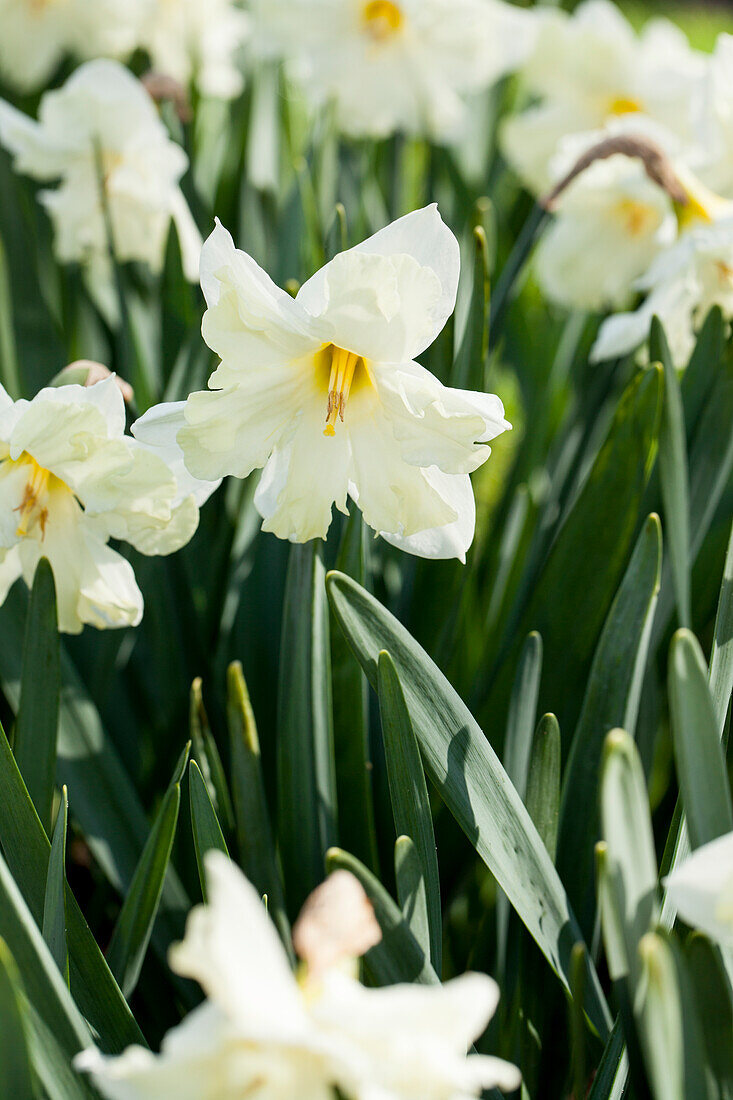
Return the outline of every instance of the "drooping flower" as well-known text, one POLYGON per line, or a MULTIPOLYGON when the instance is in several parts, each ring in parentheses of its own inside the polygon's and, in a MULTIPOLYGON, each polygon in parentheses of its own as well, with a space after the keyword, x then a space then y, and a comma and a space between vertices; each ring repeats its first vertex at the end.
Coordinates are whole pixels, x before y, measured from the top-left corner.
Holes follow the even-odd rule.
POLYGON ((400 219, 355 248, 338 255, 303 286, 295 299, 277 287, 249 256, 235 248, 229 233, 219 223, 202 250, 201 280, 208 307, 203 320, 203 336, 222 361, 209 380, 210 391, 191 394, 183 408, 164 405, 150 410, 136 427, 152 439, 156 431, 175 434, 190 472, 197 478, 244 477, 264 466, 255 499, 265 530, 296 543, 327 536, 334 506, 346 513, 348 496, 357 503, 367 523, 388 541, 422 557, 464 557, 475 532, 475 504, 469 475, 489 458, 488 441, 510 427, 498 396, 447 388, 414 360, 435 340, 454 308, 460 264, 458 243, 433 206, 400 219))
POLYGON ((164 555, 179 549, 189 541, 198 525, 198 506, 216 486, 195 484, 189 479, 178 481, 164 451, 156 451, 125 435, 124 399, 114 376, 90 386, 66 385, 42 390, 31 400, 12 401, 0 386, 0 603, 20 576, 30 585, 39 559, 46 556, 52 567, 56 584, 59 630, 77 634, 86 622, 99 628, 137 625, 143 613, 143 601, 130 563, 107 545, 111 538, 124 540, 146 555, 164 555))
POLYGON ((185 273, 192 280, 196 280, 201 240, 178 183, 189 163, 183 150, 171 141, 151 99, 141 83, 118 62, 103 59, 83 64, 59 90, 48 92, 41 101, 38 122, 0 100, 0 142, 13 153, 16 170, 40 180, 60 181, 57 188, 41 191, 40 198, 54 224, 56 253, 61 263, 80 262, 93 272, 92 282, 111 278, 106 204, 114 247, 118 261, 142 261, 155 272, 161 268, 171 220, 179 233, 185 273))
POLYGON ((706 224, 702 223, 684 233, 674 245, 657 256, 646 273, 635 284, 638 290, 646 293, 645 299, 635 311, 615 314, 604 320, 591 353, 593 361, 601 361, 625 355, 637 349, 648 337, 652 318, 656 315, 663 324, 675 365, 681 367, 686 365, 695 346, 696 332, 712 306, 720 306, 727 318, 733 317, 733 215, 706 224))
POLYGON ((498 988, 486 975, 468 974, 440 986, 400 985, 376 989, 363 988, 346 962, 313 972, 305 965, 297 978, 291 970, 285 951, 256 891, 223 853, 209 852, 206 859, 209 905, 196 908, 189 918, 184 941, 170 952, 172 969, 199 982, 209 1000, 166 1036, 160 1056, 132 1047, 117 1058, 106 1058, 93 1049, 77 1057, 77 1066, 90 1072, 98 1089, 112 1100, 162 1100, 174 1095, 180 1100, 228 1100, 235 1096, 255 1096, 261 1100, 333 1100, 335 1087, 349 1100, 468 1100, 490 1086, 514 1090, 521 1081, 516 1068, 498 1059, 466 1053, 471 1041, 483 1031, 498 1002, 498 988))
POLYGON ((138 42, 149 54, 154 70, 173 78, 186 88, 193 82, 203 94, 227 99, 238 95, 243 86, 243 78, 237 55, 248 36, 250 24, 246 13, 232 0, 158 0, 147 0, 138 42))
POLYGON ((502 144, 509 161, 527 185, 539 194, 550 186, 550 163, 561 139, 570 134, 601 130, 610 120, 631 115, 646 116, 668 132, 683 148, 696 143, 699 106, 707 70, 706 57, 692 50, 683 33, 667 20, 653 19, 638 37, 612 0, 584 0, 571 15, 557 9, 542 13, 535 48, 522 72, 528 91, 538 101, 526 110, 507 119, 502 131, 502 144))
POLYGON ((485 90, 526 58, 534 39, 535 21, 530 14, 500 0, 257 0, 255 24, 259 47, 282 56, 294 77, 317 107, 331 101, 335 104, 340 130, 354 136, 384 137, 398 130, 425 135, 440 140, 453 140, 462 123, 465 95, 485 90))
POLYGON ((733 833, 728 833, 700 847, 664 880, 670 899, 682 919, 691 926, 699 929, 711 938, 725 945, 733 946, 733 833))
POLYGON ((7 83, 20 92, 29 92, 41 87, 51 78, 61 62, 68 55, 83 59, 99 57, 124 57, 135 48, 138 19, 145 0, 4 0, 0 0, 0 80, 7 83))
MULTIPOLYGON (((661 186, 650 179, 640 161, 619 153, 594 162, 572 181, 556 203, 554 221, 540 242, 536 258, 536 272, 541 289, 548 299, 571 308, 596 310, 627 305, 636 282, 647 270, 660 251, 674 242, 679 230, 672 200, 661 186)), ((570 141, 560 148, 552 175, 556 178, 562 177, 581 153, 609 135, 603 132, 586 135, 582 141, 570 141)))

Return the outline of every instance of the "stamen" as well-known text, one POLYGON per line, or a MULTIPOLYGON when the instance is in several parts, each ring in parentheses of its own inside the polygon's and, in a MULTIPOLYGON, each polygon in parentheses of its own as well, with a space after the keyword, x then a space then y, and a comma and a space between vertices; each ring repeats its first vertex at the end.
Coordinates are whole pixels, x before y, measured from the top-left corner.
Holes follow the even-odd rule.
POLYGON ((384 42, 400 31, 404 20, 403 13, 399 5, 391 0, 368 0, 363 9, 363 18, 366 31, 374 41, 379 43, 384 42))
POLYGON ((30 476, 26 484, 21 504, 14 510, 20 512, 20 520, 16 533, 17 538, 26 536, 36 520, 40 522, 42 533, 45 537, 45 528, 48 516, 48 510, 41 505, 47 489, 50 476, 49 472, 38 465, 34 460, 30 457, 31 469, 30 476))
POLYGON ((335 425, 337 418, 343 422, 346 407, 357 365, 361 358, 354 353, 334 346, 332 352, 332 362, 329 383, 326 417, 326 426, 324 430, 324 435, 331 437, 335 435, 335 425))

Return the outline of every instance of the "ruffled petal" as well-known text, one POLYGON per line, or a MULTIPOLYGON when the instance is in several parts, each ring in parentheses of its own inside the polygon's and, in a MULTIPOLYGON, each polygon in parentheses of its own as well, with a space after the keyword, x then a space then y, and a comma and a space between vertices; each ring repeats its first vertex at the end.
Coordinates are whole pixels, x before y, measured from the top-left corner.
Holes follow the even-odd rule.
POLYGON ((476 510, 474 494, 469 475, 447 475, 434 467, 423 471, 425 478, 432 487, 457 513, 457 520, 442 526, 424 530, 410 536, 406 536, 380 531, 380 536, 387 542, 401 550, 419 557, 437 560, 456 558, 464 563, 475 534, 476 510))
POLYGON ((184 412, 186 401, 163 403, 152 407, 132 425, 131 432, 139 442, 163 460, 175 476, 178 493, 175 503, 179 504, 187 497, 192 497, 197 506, 201 507, 219 485, 221 479, 210 481, 194 478, 185 465, 183 452, 177 438, 179 432, 186 424, 184 412))
POLYGON ((729 833, 699 848, 668 876, 665 883, 671 901, 684 921, 691 926, 699 929, 715 940, 733 946, 733 833, 729 833))
POLYGON ((358 354, 381 362, 404 362, 416 357, 436 339, 454 309, 460 268, 460 252, 457 240, 441 219, 435 204, 399 219, 356 247, 337 256, 305 283, 297 297, 297 302, 327 327, 329 340, 358 354))

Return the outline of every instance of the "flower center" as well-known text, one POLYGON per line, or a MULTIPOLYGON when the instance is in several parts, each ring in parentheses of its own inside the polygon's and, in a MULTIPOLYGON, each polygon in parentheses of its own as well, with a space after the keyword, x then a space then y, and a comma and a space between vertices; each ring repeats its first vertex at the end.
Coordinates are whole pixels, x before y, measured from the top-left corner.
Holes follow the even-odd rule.
POLYGON ((653 229, 657 219, 656 211, 643 203, 630 199, 625 199, 618 204, 618 212, 628 233, 632 237, 639 237, 653 229))
POLYGON ((360 366, 366 372, 364 361, 359 355, 331 344, 325 349, 326 363, 330 357, 330 370, 324 435, 331 437, 335 435, 335 426, 337 419, 344 421, 344 415, 353 383, 360 366))
POLYGON ((400 31, 404 22, 404 18, 401 8, 391 0, 370 0, 363 6, 363 22, 367 33, 377 42, 384 42, 400 31))
POLYGON ((24 469, 27 478, 20 504, 13 510, 20 515, 15 537, 38 536, 38 531, 42 541, 45 537, 49 513, 49 497, 52 491, 60 489, 70 491, 64 483, 49 471, 40 466, 26 451, 16 460, 7 460, 12 467, 24 469))
POLYGON ((609 105, 609 114, 619 116, 632 113, 639 113, 643 110, 640 102, 634 99, 622 96, 619 96, 612 99, 609 105))

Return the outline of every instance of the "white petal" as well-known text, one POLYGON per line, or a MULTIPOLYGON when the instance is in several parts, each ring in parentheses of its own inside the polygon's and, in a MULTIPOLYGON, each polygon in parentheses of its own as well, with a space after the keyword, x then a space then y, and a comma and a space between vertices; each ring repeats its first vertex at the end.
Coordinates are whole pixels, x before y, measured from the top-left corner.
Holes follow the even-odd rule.
POLYGON ((14 155, 14 163, 17 170, 42 180, 50 180, 60 176, 66 161, 66 155, 48 143, 42 128, 39 124, 6 102, 0 99, 0 143, 14 155))
POLYGON ((716 941, 733 946, 733 833, 729 833, 699 848, 664 880, 670 899, 681 917, 686 923, 701 930, 716 941))
POLYGON ((20 555, 18 546, 14 546, 8 550, 0 549, 0 606, 5 600, 10 590, 15 582, 23 573, 23 567, 20 559, 20 555))
POLYGON ((404 551, 419 557, 438 560, 456 558, 465 563, 467 552, 473 541, 475 531, 476 513, 474 493, 469 475, 446 474, 434 467, 423 471, 425 478, 441 497, 459 514, 456 520, 443 526, 424 530, 410 536, 380 532, 380 536, 387 542, 404 551))
POLYGON ((202 506, 219 485, 221 480, 207 481, 194 478, 185 465, 183 452, 177 440, 178 433, 186 423, 184 415, 185 402, 167 402, 152 407, 132 425, 131 431, 144 447, 149 448, 163 460, 175 476, 178 490, 176 504, 190 495, 198 506, 202 506))
POLYGON ((205 341, 225 361, 209 384, 219 388, 238 380, 239 373, 290 362, 317 348, 320 341, 307 314, 286 292, 278 288, 249 255, 235 248, 231 236, 217 219, 216 227, 202 247, 200 262, 201 285, 208 305, 202 328, 205 341))
POLYGON ((222 390, 198 392, 189 396, 184 411, 185 423, 176 436, 183 453, 187 468, 195 478, 213 480, 228 475, 245 478, 255 469, 261 468, 284 436, 292 431, 303 399, 300 395, 312 391, 312 379, 306 375, 302 377, 289 367, 271 369, 244 373, 235 385, 222 390))
POLYGON ((472 473, 489 458, 490 448, 484 444, 512 427, 505 418, 502 402, 495 395, 446 387, 419 364, 413 363, 397 367, 373 365, 372 376, 384 411, 402 448, 403 456, 408 463, 425 467, 435 465, 447 473, 472 473))
POLYGON ((434 341, 454 309, 460 268, 460 252, 457 240, 441 219, 434 205, 406 215, 354 248, 337 256, 312 277, 300 290, 296 300, 309 312, 329 326, 329 337, 333 342, 368 358, 388 362, 405 362, 417 356, 434 341))
POLYGON ((284 444, 276 447, 264 470, 255 494, 255 505, 263 518, 263 530, 271 532, 283 539, 301 543, 314 538, 325 538, 331 523, 333 506, 346 513, 346 497, 351 474, 350 436, 339 424, 333 437, 324 436, 324 405, 316 402, 301 413, 295 432, 284 444))
POLYGON ((301 995, 282 945, 260 897, 236 865, 221 853, 212 850, 205 859, 209 904, 194 908, 188 918, 184 940, 172 948, 169 955, 171 967, 179 974, 197 981, 208 996, 249 1039, 261 1038, 285 1041, 288 1031, 302 1029, 305 1020, 301 995))

